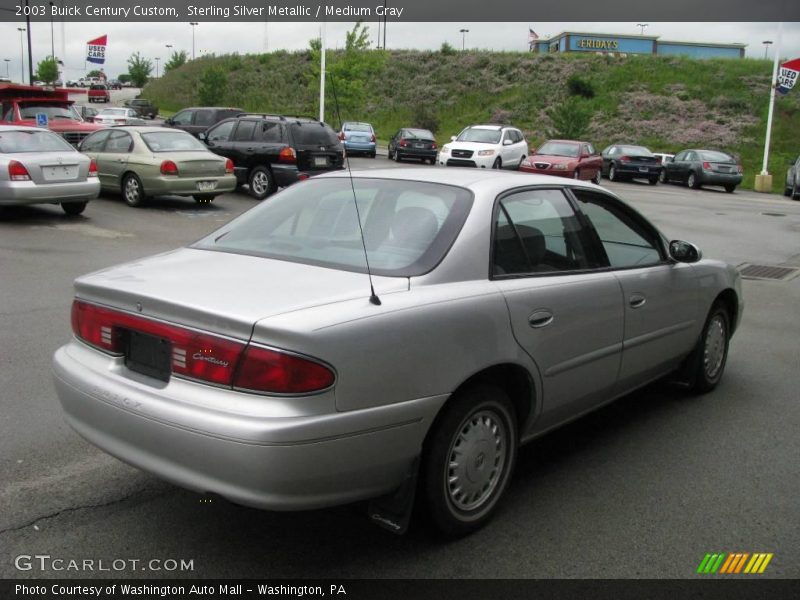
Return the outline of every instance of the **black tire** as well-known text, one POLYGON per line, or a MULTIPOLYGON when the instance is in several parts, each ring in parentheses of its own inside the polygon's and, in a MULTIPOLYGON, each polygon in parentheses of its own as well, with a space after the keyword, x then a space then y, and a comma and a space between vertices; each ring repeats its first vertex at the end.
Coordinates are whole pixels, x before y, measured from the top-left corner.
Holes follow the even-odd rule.
POLYGON ((608 173, 608 180, 614 182, 619 181, 619 176, 616 172, 616 168, 614 164, 612 162, 609 166, 608 173))
POLYGON ((398 163, 402 162, 402 159, 400 154, 398 150, 396 149, 395 148, 394 157, 394 161, 398 163))
POLYGON ((573 179, 576 180, 580 180, 580 174, 579 170, 576 169, 573 173, 573 179))
POLYGON ((724 188, 727 193, 732 193, 735 191, 736 187, 736 185, 725 185, 724 188))
POLYGON ((795 200, 796 200, 800 199, 800 190, 798 190, 797 182, 795 181, 792 186, 790 197, 795 200))
POLYGON ((269 168, 263 166, 259 166, 252 169, 249 175, 248 182, 251 196, 261 201, 276 191, 277 187, 274 176, 269 168))
POLYGON ((695 172, 690 172, 687 178, 687 186, 692 189, 699 189, 700 187, 699 179, 695 172))
POLYGON ((502 162, 500 158, 501 157, 497 157, 494 162, 492 166, 492 169, 502 169, 502 162))
POLYGON ((790 187, 786 187, 784 190, 783 194, 787 197, 791 197, 792 193, 792 188, 790 187))
POLYGON ((701 334, 695 348, 688 359, 689 386, 692 392, 699 394, 707 393, 715 388, 721 379, 726 365, 730 335, 730 316, 724 304, 717 302, 712 306, 701 334))
POLYGON ((436 165, 436 158, 434 157, 435 158, 430 158, 429 161, 431 165, 436 165))
POLYGON ((376 154, 377 153, 373 152, 369 154, 369 158, 373 158, 372 159, 376 158, 376 154))
POLYGON ((525 154, 524 156, 523 154, 518 163, 516 169, 519 170, 520 170, 523 162, 526 158, 525 154))
POLYGON ((147 200, 141 180, 133 173, 128 173, 123 179, 121 189, 124 200, 130 207, 141 207, 147 200))
POLYGON ((658 181, 663 184, 669 183, 669 182, 666 175, 666 169, 662 169, 659 174, 658 181))
POLYGON ((69 216, 75 216, 79 215, 83 213, 88 203, 87 200, 83 202, 74 202, 62 203, 61 206, 62 210, 69 216))
POLYGON ((214 195, 203 195, 197 194, 199 195, 194 195, 193 198, 198 204, 214 202, 213 201, 215 197, 214 195))
POLYGON ((659 178, 657 177, 652 177, 648 179, 649 184, 652 185, 657 185, 659 181, 659 178))
POLYGON ((421 468, 420 491, 434 525, 443 533, 450 536, 462 536, 477 530, 489 521, 510 479, 516 457, 517 441, 516 417, 512 403, 501 389, 491 386, 478 385, 468 388, 454 395, 440 414, 428 435, 423 451, 421 468))
POLYGON ((592 180, 595 184, 599 185, 601 184, 602 176, 602 169, 598 169, 595 175, 592 179, 592 180))

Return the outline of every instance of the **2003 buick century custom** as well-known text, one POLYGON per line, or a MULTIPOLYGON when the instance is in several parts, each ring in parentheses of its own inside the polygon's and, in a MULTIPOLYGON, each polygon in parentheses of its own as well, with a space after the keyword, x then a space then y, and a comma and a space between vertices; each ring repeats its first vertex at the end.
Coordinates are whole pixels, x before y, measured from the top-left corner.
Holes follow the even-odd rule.
MULTIPOLYGON (((384 496, 411 486, 444 533, 465 534, 488 520, 508 484, 519 444, 662 376, 676 372, 696 391, 711 391, 723 375, 729 340, 743 313, 739 277, 733 266, 702 258, 697 248, 683 241, 668 241, 646 219, 607 191, 588 182, 498 171, 393 169, 356 173, 351 182, 346 172, 328 174, 287 189, 189 247, 79 277, 72 312, 73 339, 54 355, 55 384, 68 421, 85 438, 120 459, 187 488, 216 493, 240 504, 279 510, 307 509, 384 496), (364 255, 370 260, 372 295, 364 255)), ((373 517, 399 527, 392 518, 373 517)))

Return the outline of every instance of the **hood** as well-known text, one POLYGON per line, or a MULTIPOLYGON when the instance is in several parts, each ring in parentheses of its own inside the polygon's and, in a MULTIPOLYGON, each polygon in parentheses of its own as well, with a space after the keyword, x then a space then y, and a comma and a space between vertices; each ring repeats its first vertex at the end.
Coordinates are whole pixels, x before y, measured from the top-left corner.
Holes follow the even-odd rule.
POLYGON ((476 152, 482 150, 497 150, 499 143, 484 143, 476 142, 456 141, 446 142, 446 146, 451 149, 466 150, 476 152))
MULTIPOLYGON (((298 310, 360 298, 368 298, 370 294, 369 280, 366 274, 350 272, 272 259, 207 250, 184 248, 163 254, 113 267, 81 277, 75 281, 76 296, 85 300, 243 340, 249 339, 254 324, 261 319, 298 310)), ((408 291, 408 278, 372 277, 377 294, 408 291)))

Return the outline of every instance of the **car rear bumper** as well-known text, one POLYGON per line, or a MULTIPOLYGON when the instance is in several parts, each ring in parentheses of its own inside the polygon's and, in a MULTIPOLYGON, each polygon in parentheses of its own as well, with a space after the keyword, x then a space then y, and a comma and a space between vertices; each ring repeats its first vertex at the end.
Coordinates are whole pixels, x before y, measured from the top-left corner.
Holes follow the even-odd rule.
POLYGON ((122 362, 74 341, 58 350, 53 359, 54 383, 68 423, 87 440, 121 460, 188 489, 218 494, 236 503, 274 510, 300 510, 335 505, 381 495, 399 487, 420 450, 431 421, 448 396, 438 396, 363 410, 304 416, 276 416, 288 406, 285 398, 256 397, 174 378, 166 384, 141 376, 132 377, 122 362), (242 395, 247 403, 257 399, 258 409, 242 411, 242 395))
POLYGON ((660 164, 656 165, 633 165, 624 163, 620 163, 614 166, 618 174, 633 178, 657 178, 664 167, 660 164))
POLYGON ((96 177, 90 180, 71 182, 40 184, 30 181, 0 181, 0 205, 57 204, 64 202, 77 202, 86 201, 96 198, 100 191, 100 184, 96 177))
POLYGON ((742 182, 743 176, 737 173, 733 174, 716 173, 712 172, 702 171, 699 178, 701 184, 718 185, 738 185, 742 182))
POLYGON ((433 159, 437 159, 438 151, 435 149, 430 149, 407 147, 401 147, 397 146, 396 151, 397 155, 401 158, 433 159))
POLYGON ((148 195, 177 195, 182 196, 205 195, 218 195, 236 190, 236 178, 234 174, 227 174, 223 176, 208 176, 186 177, 163 176, 143 181, 144 187, 148 195), (216 181, 218 185, 212 190, 198 190, 198 182, 216 181))
POLYGON ((376 142, 353 142, 346 140, 342 142, 346 151, 353 153, 353 152, 368 153, 375 153, 376 149, 376 142))

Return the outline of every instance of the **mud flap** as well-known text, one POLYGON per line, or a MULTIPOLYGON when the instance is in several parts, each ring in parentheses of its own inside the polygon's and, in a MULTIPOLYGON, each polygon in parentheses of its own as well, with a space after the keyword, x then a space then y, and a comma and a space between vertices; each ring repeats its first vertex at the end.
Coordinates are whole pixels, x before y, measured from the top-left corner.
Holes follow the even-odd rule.
POLYGON ((404 482, 395 492, 373 499, 368 506, 368 517, 373 523, 398 535, 403 535, 407 530, 411 519, 416 491, 420 458, 416 457, 412 464, 404 482))

